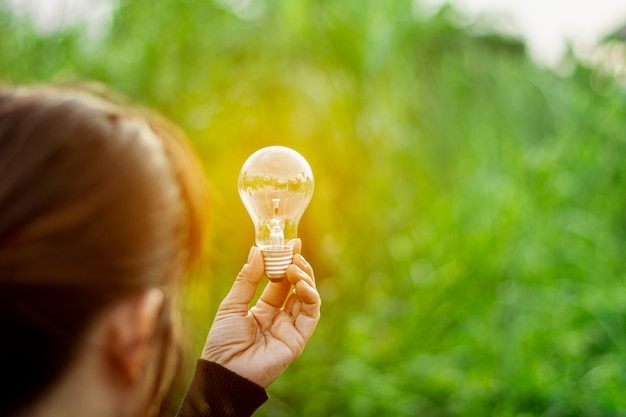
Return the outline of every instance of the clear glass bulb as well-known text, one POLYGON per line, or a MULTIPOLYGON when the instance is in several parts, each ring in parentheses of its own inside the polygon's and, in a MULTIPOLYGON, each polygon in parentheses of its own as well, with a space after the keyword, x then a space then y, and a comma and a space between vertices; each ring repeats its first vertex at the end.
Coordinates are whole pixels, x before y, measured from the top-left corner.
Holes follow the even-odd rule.
POLYGON ((257 151, 248 158, 241 169, 238 184, 240 197, 254 224, 255 230, 255 243, 262 250, 265 266, 265 273, 271 281, 283 281, 288 265, 292 263, 294 245, 296 241, 299 222, 312 197, 314 186, 314 181, 310 164, 297 152, 284 146, 270 146, 257 151))

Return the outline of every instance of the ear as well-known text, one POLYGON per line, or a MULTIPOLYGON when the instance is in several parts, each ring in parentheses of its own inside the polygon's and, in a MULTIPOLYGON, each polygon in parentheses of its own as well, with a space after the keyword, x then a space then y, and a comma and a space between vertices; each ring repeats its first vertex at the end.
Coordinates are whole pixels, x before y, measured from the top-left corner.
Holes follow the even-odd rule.
POLYGON ((148 363, 152 346, 152 339, 155 333, 158 320, 164 301, 164 294, 160 289, 152 288, 122 301, 115 305, 107 314, 103 323, 102 336, 108 360, 108 365, 114 376, 121 377, 123 383, 133 385, 141 376, 148 363))

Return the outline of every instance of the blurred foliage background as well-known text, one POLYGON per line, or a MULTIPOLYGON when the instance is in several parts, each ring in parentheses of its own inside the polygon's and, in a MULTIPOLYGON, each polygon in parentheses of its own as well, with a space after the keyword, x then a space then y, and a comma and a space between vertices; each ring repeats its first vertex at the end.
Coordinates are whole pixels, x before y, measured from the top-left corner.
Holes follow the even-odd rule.
POLYGON ((523 43, 461 18, 453 8, 447 6, 426 17, 416 1, 329 0, 120 0, 110 28, 98 38, 86 36, 84 25, 49 33, 38 33, 28 19, 14 16, 0 0, 0 82, 13 83, 99 81, 166 115, 185 129, 203 160, 211 183, 212 205, 210 240, 205 263, 188 282, 183 301, 192 369, 217 306, 226 293, 253 243, 253 227, 237 195, 237 176, 244 161, 255 149, 275 143, 295 148, 309 160, 316 176, 316 192, 299 228, 306 258, 313 264, 323 299, 323 319, 302 357, 268 390, 272 398, 257 411, 257 416, 626 416, 626 289, 624 285, 626 242, 626 92, 617 80, 568 56, 557 70, 540 67, 527 58, 523 43))

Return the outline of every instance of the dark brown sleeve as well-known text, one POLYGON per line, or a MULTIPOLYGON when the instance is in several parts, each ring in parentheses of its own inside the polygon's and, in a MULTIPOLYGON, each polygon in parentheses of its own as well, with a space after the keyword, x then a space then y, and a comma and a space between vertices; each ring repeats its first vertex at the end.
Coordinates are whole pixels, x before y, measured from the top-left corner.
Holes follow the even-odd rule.
POLYGON ((268 399, 268 395, 262 387, 214 362, 198 359, 194 376, 176 417, 250 417, 256 409, 268 399))

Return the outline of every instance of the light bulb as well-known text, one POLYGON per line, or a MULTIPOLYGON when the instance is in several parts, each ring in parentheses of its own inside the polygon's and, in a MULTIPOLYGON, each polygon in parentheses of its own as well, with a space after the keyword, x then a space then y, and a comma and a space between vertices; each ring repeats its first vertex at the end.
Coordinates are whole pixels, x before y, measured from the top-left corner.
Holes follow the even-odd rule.
POLYGON ((255 245, 261 249, 264 259, 265 275, 272 281, 283 281, 287 267, 292 263, 293 251, 297 237, 298 224, 312 197, 314 186, 314 181, 310 164, 297 152, 284 146, 270 146, 256 151, 245 161, 240 172, 238 184, 240 197, 254 224, 255 230, 255 245))

